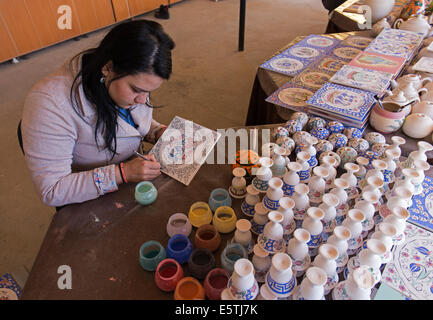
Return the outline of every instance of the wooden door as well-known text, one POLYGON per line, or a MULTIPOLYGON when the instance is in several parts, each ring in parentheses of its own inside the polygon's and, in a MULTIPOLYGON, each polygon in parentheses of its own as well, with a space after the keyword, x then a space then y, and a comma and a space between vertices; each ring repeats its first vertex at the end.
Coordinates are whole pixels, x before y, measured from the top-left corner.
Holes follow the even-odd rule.
POLYGON ((62 39, 58 28, 57 21, 57 17, 51 7, 49 1, 45 0, 25 0, 27 7, 39 38, 43 46, 47 46, 61 41, 62 39))
POLYGON ((94 7, 98 21, 99 27, 104 27, 112 24, 115 23, 113 8, 111 1, 112 0, 92 0, 92 3, 94 7))
POLYGON ((73 0, 74 6, 73 14, 77 15, 80 25, 81 33, 86 33, 98 29, 99 24, 95 9, 92 3, 94 1, 82 0, 73 0))
POLYGON ((0 41, 1 45, 0 50, 0 62, 2 62, 13 58, 18 56, 18 51, 12 39, 8 29, 6 25, 3 20, 1 12, 0 13, 0 41))
POLYGON ((42 47, 42 44, 37 34, 24 0, 16 0, 12 1, 8 0, 0 0, 0 12, 15 44, 19 55, 25 54, 38 49, 42 47))
POLYGON ((127 19, 132 16, 131 15, 129 11, 129 9, 128 0, 112 0, 113 10, 114 8, 115 19, 117 22, 120 21, 127 19))
POLYGON ((153 10, 157 7, 157 0, 128 0, 131 16, 135 16, 140 15, 153 10))
POLYGON ((56 18, 56 23, 57 27, 56 30, 59 34, 61 40, 69 39, 77 36, 81 34, 81 29, 78 15, 76 10, 74 4, 73 0, 49 0, 52 11, 56 18), (60 14, 58 9, 62 6, 68 6, 71 10, 72 14, 71 15, 71 28, 60 28, 58 22, 61 21, 66 11, 60 11, 60 14))

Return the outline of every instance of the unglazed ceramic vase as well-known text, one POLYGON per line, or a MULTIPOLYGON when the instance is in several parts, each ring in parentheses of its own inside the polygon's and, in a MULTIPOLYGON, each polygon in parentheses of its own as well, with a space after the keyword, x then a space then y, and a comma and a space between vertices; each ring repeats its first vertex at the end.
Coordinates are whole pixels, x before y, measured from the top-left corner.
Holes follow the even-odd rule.
POLYGON ((351 233, 349 228, 342 226, 335 227, 332 235, 328 238, 327 243, 333 245, 337 248, 338 252, 338 256, 336 260, 337 270, 336 268, 337 273, 342 272, 348 261, 348 252, 347 254, 348 246, 348 241, 351 237, 351 233))
POLYGON ((309 190, 309 194, 310 202, 318 204, 322 202, 322 196, 323 196, 325 192, 326 184, 325 178, 329 175, 329 171, 325 167, 319 166, 314 168, 313 169, 313 174, 310 179, 308 183, 309 190))
POLYGON ((326 274, 327 279, 324 288, 324 294, 326 295, 335 287, 339 280, 337 269, 337 265, 336 260, 338 257, 338 250, 336 246, 328 243, 323 243, 319 248, 319 254, 315 258, 312 264, 314 266, 322 269, 326 274))
MULTIPOLYGON (((319 208, 323 210, 324 214, 324 216, 322 220, 323 226, 323 232, 327 234, 333 233, 332 232, 336 226, 336 220, 335 222, 336 212, 336 206, 338 205, 339 201, 338 197, 335 194, 329 193, 323 195, 322 200, 323 201, 319 206, 319 208)), ((325 240, 326 242, 327 236, 325 240)))
POLYGON ((271 267, 266 276, 265 284, 272 293, 279 298, 285 298, 291 296, 295 287, 297 283, 292 271, 292 261, 290 257, 285 253, 277 253, 272 257, 272 261, 271 267))
POLYGON ((283 185, 283 181, 279 178, 278 177, 274 177, 270 179, 268 183, 269 187, 263 199, 263 203, 265 207, 269 210, 277 210, 279 206, 279 201, 284 195, 283 188, 282 190, 283 185))
POLYGON ((284 197, 279 200, 280 205, 277 211, 281 212, 283 216, 283 220, 281 224, 282 224, 284 232, 282 237, 286 240, 292 234, 296 227, 296 222, 295 222, 293 209, 295 205, 295 203, 293 199, 288 197, 284 197))
POLYGON ((285 243, 283 239, 284 230, 281 224, 284 218, 282 213, 277 211, 272 211, 268 213, 269 222, 265 226, 262 234, 259 235, 257 242, 261 248, 271 254, 274 254, 278 252, 285 252, 285 243))
POLYGON ((325 290, 324 288, 326 284, 327 278, 325 271, 320 268, 316 267, 311 267, 306 270, 306 275, 299 286, 297 287, 296 291, 293 295, 293 300, 324 300, 324 294, 325 290))
POLYGON ((221 268, 214 268, 207 274, 204 283, 204 287, 205 293, 207 298, 211 300, 221 300, 221 296, 222 292, 227 286, 230 276, 227 271, 221 268))
POLYGON ((254 254, 252 258, 252 262, 255 270, 255 277, 258 282, 261 283, 265 282, 265 276, 267 272, 268 272, 271 265, 271 258, 268 252, 264 250, 257 244, 255 244, 253 250, 254 254))
POLYGON ((295 276, 298 277, 303 275, 306 269, 310 266, 311 260, 309 253, 309 249, 307 244, 311 238, 309 233, 306 229, 299 228, 294 231, 293 236, 289 241, 287 247, 287 254, 291 257, 293 264, 293 269, 296 273, 295 276))
POLYGON ((308 198, 309 187, 306 185, 302 183, 301 183, 295 186, 295 192, 292 198, 295 202, 294 213, 295 220, 297 221, 297 225, 302 222, 306 214, 307 210, 310 206, 309 196, 308 198))
POLYGON ((183 234, 187 236, 189 236, 191 232, 192 228, 192 226, 188 218, 185 214, 181 213, 176 213, 172 215, 171 215, 169 219, 167 224, 166 229, 167 234, 171 237, 175 234, 183 234))
POLYGON ((307 215, 304 220, 302 224, 302 228, 308 231, 310 234, 311 239, 307 244, 310 251, 310 255, 314 256, 317 252, 318 248, 322 242, 322 238, 323 226, 322 220, 324 216, 323 210, 317 207, 310 207, 307 211, 307 215))
POLYGON ((293 195, 295 186, 300 182, 300 178, 298 173, 302 170, 302 166, 300 163, 294 162, 290 162, 290 163, 286 165, 289 170, 283 177, 283 186, 282 188, 285 196, 291 196, 293 195))
POLYGON ((357 249, 361 246, 363 242, 362 233, 362 223, 365 219, 365 215, 361 210, 357 209, 350 209, 347 214, 346 219, 341 224, 349 229, 351 233, 351 237, 348 241, 348 254, 350 255, 356 252, 357 249))
POLYGON ((332 296, 333 300, 370 300, 371 290, 374 286, 374 277, 368 266, 361 266, 350 273, 347 280, 338 283, 336 287, 332 291, 332 296))
POLYGON ((244 201, 243 201, 241 206, 241 210, 245 215, 249 217, 253 217, 255 212, 254 208, 256 204, 260 202, 260 198, 259 194, 260 194, 252 185, 248 185, 246 189, 247 190, 247 194, 244 201))
POLYGON ((178 282, 184 277, 184 273, 182 268, 177 261, 173 259, 168 258, 161 261, 158 265, 154 276, 156 285, 163 291, 168 292, 174 291, 176 287, 178 282))
POLYGON ((183 277, 177 284, 174 295, 174 300, 205 300, 205 294, 204 289, 200 282, 196 279, 192 277, 183 277))
POLYGON ((237 300, 254 300, 259 292, 259 287, 257 282, 254 276, 254 268, 252 263, 248 259, 242 258, 235 262, 234 267, 233 273, 228 282, 228 287, 233 298, 237 300))
POLYGON ((232 184, 229 188, 229 192, 231 197, 239 199, 245 198, 245 197, 247 193, 246 186, 246 181, 244 177, 246 174, 246 170, 243 168, 240 167, 233 169, 232 174, 233 172, 234 177, 232 180, 232 184))

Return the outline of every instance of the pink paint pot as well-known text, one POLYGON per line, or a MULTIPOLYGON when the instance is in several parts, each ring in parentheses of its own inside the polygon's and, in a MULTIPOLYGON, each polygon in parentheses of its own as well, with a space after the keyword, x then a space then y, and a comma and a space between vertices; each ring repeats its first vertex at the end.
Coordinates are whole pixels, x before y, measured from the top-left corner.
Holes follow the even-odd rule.
POLYGON ((206 296, 211 300, 221 300, 221 296, 222 292, 227 286, 228 281, 230 277, 229 273, 225 269, 219 268, 214 268, 208 273, 204 281, 204 287, 206 296))
POLYGON ((179 263, 175 259, 168 258, 161 261, 158 265, 155 274, 155 281, 158 287, 162 290, 167 292, 174 291, 179 281, 184 277, 184 273, 182 268, 179 263))

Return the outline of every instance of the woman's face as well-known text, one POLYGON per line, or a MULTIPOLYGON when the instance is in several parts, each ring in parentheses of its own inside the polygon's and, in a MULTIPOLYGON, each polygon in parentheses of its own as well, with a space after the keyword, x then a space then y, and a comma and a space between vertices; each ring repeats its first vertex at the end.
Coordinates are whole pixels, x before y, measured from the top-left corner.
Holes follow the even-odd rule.
MULTIPOLYGON (((112 81, 108 89, 108 92, 110 96, 116 104, 118 106, 126 109, 137 104, 146 104, 149 94, 149 93, 159 88, 164 80, 164 79, 156 75, 148 73, 138 73, 140 74, 130 75, 112 81)), ((106 77, 105 85, 116 75, 111 71, 103 70, 103 73, 106 77)))

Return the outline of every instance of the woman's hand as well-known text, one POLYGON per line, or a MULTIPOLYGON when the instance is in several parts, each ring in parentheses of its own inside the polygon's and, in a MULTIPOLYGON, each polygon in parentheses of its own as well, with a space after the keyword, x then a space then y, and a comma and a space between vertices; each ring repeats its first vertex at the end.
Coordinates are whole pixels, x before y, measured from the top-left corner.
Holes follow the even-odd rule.
POLYGON ((127 162, 124 162, 124 171, 126 178, 128 182, 139 182, 149 180, 153 180, 161 174, 160 169, 160 164, 156 160, 153 154, 148 155, 143 155, 147 160, 137 157, 127 162))

